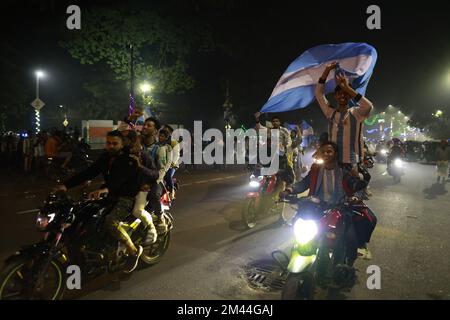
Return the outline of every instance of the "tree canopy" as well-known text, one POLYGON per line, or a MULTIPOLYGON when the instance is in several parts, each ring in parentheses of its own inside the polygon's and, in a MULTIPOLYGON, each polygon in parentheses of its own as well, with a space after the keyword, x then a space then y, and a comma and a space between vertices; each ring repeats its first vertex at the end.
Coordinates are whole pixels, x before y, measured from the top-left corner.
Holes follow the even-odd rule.
POLYGON ((125 9, 100 8, 83 11, 81 30, 70 33, 68 37, 60 43, 69 52, 72 57, 78 59, 83 65, 106 64, 114 73, 116 80, 130 81, 130 54, 129 45, 133 45, 135 76, 137 80, 150 80, 156 91, 164 93, 176 93, 191 89, 194 85, 194 80, 189 73, 187 59, 190 54, 197 52, 212 50, 214 46, 211 35, 204 26, 194 22, 160 16, 157 12, 147 9, 136 11, 125 9))

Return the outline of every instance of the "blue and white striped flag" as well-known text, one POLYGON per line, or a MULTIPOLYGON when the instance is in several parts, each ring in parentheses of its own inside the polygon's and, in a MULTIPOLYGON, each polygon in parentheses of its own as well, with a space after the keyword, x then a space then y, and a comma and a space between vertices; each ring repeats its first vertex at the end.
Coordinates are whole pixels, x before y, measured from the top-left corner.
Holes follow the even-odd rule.
MULTIPOLYGON (((327 64, 337 61, 338 65, 336 72, 342 72, 349 78, 349 82, 358 93, 364 95, 369 80, 372 74, 377 58, 377 53, 375 48, 365 43, 345 43, 341 44, 329 44, 317 46, 306 51, 291 64, 280 78, 266 104, 262 107, 261 112, 283 112, 303 108, 309 105, 315 98, 314 93, 315 87, 327 64)), ((325 93, 332 92, 336 86, 334 74, 332 72, 325 85, 325 93)))

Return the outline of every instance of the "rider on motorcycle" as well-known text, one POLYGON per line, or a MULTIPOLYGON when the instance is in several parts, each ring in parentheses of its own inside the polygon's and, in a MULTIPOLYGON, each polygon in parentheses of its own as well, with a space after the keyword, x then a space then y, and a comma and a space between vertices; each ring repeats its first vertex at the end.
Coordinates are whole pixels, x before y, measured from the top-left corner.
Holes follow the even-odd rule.
POLYGON ((124 149, 124 140, 122 134, 118 131, 112 131, 107 133, 106 144, 106 151, 87 169, 66 180, 62 185, 57 186, 57 190, 65 191, 92 179, 102 174, 105 181, 104 185, 99 189, 90 193, 89 198, 94 199, 98 199, 107 193, 107 202, 112 205, 110 211, 106 217, 106 227, 112 236, 123 243, 132 259, 130 259, 130 268, 125 272, 132 272, 136 267, 143 250, 142 246, 136 247, 126 231, 121 226, 121 221, 125 220, 131 210, 135 197, 139 190, 139 183, 138 177, 140 172, 137 161, 130 156, 128 151, 124 149))
MULTIPOLYGON (((272 128, 278 130, 279 130, 279 140, 278 144, 279 160, 279 170, 277 174, 278 179, 276 189, 274 193, 275 196, 274 201, 276 201, 279 193, 280 192, 285 189, 286 185, 291 185, 295 180, 293 168, 292 157, 292 142, 291 137, 289 131, 285 128, 281 126, 281 121, 279 117, 275 116, 271 119, 272 128)), ((255 115, 256 125, 255 127, 257 131, 260 129, 267 129, 260 122, 260 117, 261 113, 257 112, 255 115)), ((270 134, 268 131, 268 137, 270 134)))
MULTIPOLYGON (((313 164, 307 176, 301 181, 294 184, 292 188, 288 188, 279 195, 283 197, 290 193, 299 194, 304 192, 309 189, 309 196, 313 196, 320 199, 323 204, 327 207, 332 207, 340 203, 345 196, 350 197, 367 186, 370 180, 370 175, 366 172, 362 172, 362 177, 356 168, 348 172, 338 165, 338 148, 336 144, 332 142, 325 142, 320 146, 319 153, 323 160, 323 164, 313 164)), ((351 226, 347 235, 349 240, 353 241, 356 236, 355 230, 351 226)), ((356 252, 354 257, 350 257, 353 261, 357 259, 356 252)), ((369 234, 368 239, 371 239, 369 234)))
POLYGON ((405 151, 400 140, 397 138, 393 138, 392 141, 392 145, 391 145, 387 159, 387 168, 389 171, 392 161, 393 161, 398 158, 403 158, 405 155, 405 151))
POLYGON ((309 189, 309 195, 317 197, 327 204, 331 205, 339 203, 342 198, 346 195, 351 196, 356 192, 365 188, 370 180, 370 176, 366 174, 361 178, 356 170, 352 170, 348 174, 344 174, 344 170, 337 164, 337 145, 332 142, 326 142, 321 145, 319 151, 321 156, 324 161, 323 165, 313 164, 307 176, 302 181, 295 183, 292 187, 285 190, 289 193, 294 193, 299 194, 309 189))

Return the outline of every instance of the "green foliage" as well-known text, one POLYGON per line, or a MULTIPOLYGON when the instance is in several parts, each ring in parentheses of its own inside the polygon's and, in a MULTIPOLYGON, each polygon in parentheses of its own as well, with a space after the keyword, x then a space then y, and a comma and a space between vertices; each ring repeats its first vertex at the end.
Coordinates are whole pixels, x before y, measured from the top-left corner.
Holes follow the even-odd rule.
POLYGON ((450 139, 450 119, 449 115, 450 111, 448 110, 444 110, 443 116, 438 118, 432 116, 428 109, 426 111, 415 114, 410 121, 410 124, 416 127, 423 128, 429 130, 429 135, 430 133, 431 138, 438 140, 443 139, 450 139))
POLYGON ((113 71, 116 80, 130 82, 130 54, 129 45, 133 44, 134 56, 135 76, 136 80, 146 79, 152 82, 156 92, 169 93, 181 92, 193 88, 194 80, 188 73, 187 57, 194 52, 203 52, 212 50, 214 46, 211 36, 201 24, 170 18, 163 18, 155 12, 148 10, 131 11, 127 9, 98 8, 90 11, 83 11, 83 25, 81 30, 70 34, 68 39, 61 42, 62 46, 68 50, 72 57, 79 60, 81 64, 92 65, 103 64, 113 71))
POLYGON ((2 90, 0 90, 0 131, 7 130, 15 130, 19 128, 25 128, 30 126, 28 114, 33 110, 29 103, 32 101, 27 101, 26 96, 26 84, 20 76, 20 65, 16 63, 12 57, 14 57, 20 53, 17 51, 6 42, 2 42, 2 49, 0 52, 0 70, 3 70, 0 74, 0 81, 2 84, 2 90))

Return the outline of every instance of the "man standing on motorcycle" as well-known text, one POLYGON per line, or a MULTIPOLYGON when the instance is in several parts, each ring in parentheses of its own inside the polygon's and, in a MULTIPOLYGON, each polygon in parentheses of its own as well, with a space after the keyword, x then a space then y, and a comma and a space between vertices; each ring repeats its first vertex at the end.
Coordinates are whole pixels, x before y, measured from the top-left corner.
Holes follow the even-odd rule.
POLYGON ((332 107, 326 98, 324 92, 324 86, 331 71, 336 69, 337 62, 327 65, 316 87, 315 94, 318 103, 329 123, 328 132, 329 130, 329 140, 337 144, 339 152, 339 157, 338 162, 348 171, 358 163, 362 162, 363 158, 363 123, 368 117, 373 107, 372 103, 365 97, 355 91, 343 75, 336 75, 336 81, 337 85, 335 89, 334 96, 338 105, 336 108, 332 107), (349 108, 349 103, 352 98, 359 106, 349 108))
POLYGON ((89 194, 89 198, 94 199, 98 199, 107 194, 108 203, 113 207, 106 217, 106 227, 113 237, 120 241, 125 245, 130 256, 130 266, 126 272, 132 272, 136 267, 143 250, 142 246, 136 247, 126 231, 122 228, 120 223, 130 214, 134 198, 137 194, 139 190, 138 175, 138 164, 136 160, 132 158, 124 148, 124 140, 122 134, 118 131, 112 131, 107 133, 106 142, 106 151, 88 168, 65 181, 62 185, 57 186, 56 190, 66 191, 85 182, 93 179, 102 173, 105 182, 100 189, 94 191, 89 194))

